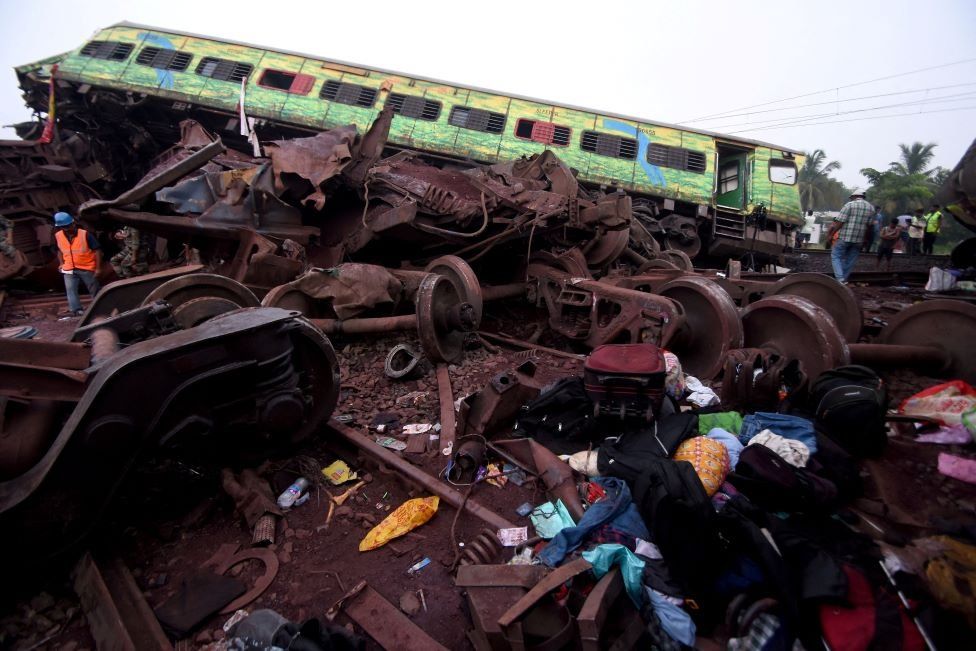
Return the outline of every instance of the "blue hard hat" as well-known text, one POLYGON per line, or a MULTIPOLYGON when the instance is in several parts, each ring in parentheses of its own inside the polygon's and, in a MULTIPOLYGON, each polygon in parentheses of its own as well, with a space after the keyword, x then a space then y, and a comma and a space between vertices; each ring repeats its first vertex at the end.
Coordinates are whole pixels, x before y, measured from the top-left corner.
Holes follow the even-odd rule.
POLYGON ((69 213, 63 212, 59 212, 54 215, 55 226, 60 227, 64 227, 69 225, 73 223, 74 219, 69 213))

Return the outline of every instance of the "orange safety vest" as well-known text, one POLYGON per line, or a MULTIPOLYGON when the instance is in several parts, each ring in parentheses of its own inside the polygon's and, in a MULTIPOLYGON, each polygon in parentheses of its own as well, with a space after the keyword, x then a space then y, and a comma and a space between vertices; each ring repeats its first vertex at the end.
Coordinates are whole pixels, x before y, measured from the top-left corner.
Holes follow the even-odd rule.
POLYGON ((67 271, 75 269, 86 270, 94 272, 97 266, 97 252, 89 247, 87 232, 83 229, 79 228, 73 241, 69 241, 67 236, 63 230, 56 231, 55 238, 63 259, 62 271, 67 271))

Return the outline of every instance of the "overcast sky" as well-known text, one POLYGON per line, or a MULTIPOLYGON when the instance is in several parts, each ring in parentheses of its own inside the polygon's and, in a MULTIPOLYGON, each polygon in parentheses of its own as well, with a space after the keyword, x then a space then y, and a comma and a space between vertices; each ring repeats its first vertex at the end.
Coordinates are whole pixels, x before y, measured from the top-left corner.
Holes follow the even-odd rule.
MULTIPOLYGON (((883 168, 898 155, 897 143, 937 142, 935 163, 952 168, 976 135, 976 4, 973 0, 816 1, 767 0, 644 2, 543 3, 530 1, 442 2, 369 0, 324 2, 181 0, 105 0, 28 2, 24 0, 0 0, 0 126, 28 119, 12 67, 77 47, 98 29, 123 20, 249 42, 549 100, 740 135, 803 150, 823 149, 843 166, 837 177, 849 185, 866 186, 861 167, 883 168), (722 113, 727 116, 707 121, 690 120, 722 113), (791 102, 765 103, 801 95, 791 102), (779 108, 807 105, 787 112, 779 108)), ((11 129, 3 129, 0 137, 15 138, 11 129)))

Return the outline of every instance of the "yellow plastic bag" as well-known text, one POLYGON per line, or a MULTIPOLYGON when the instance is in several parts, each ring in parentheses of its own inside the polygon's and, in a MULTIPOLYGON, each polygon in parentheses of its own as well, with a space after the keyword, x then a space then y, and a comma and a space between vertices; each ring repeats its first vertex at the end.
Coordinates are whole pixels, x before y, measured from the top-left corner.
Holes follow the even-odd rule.
POLYGON ((359 551, 363 552, 378 548, 395 538, 403 535, 425 523, 436 513, 439 503, 439 499, 436 495, 430 497, 410 499, 402 504, 382 521, 366 534, 359 546, 359 551))

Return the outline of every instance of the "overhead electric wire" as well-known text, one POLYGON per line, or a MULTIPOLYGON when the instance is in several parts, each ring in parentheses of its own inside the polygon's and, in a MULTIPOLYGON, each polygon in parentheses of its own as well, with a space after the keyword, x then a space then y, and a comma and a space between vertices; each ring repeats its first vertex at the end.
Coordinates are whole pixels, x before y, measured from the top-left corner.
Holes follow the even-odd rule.
POLYGON ((969 100, 976 94, 976 90, 963 93, 960 93, 891 104, 834 112, 830 112, 787 117, 775 118, 764 120, 734 123, 716 126, 712 130, 719 130, 741 126, 762 126, 767 125, 776 126, 775 123, 788 124, 827 117, 836 116, 910 106, 920 106, 935 103, 969 100))
POLYGON ((976 57, 956 61, 885 76, 859 82, 833 87, 818 91, 736 108, 727 111, 711 114, 701 117, 678 122, 678 124, 685 124, 709 119, 715 117, 720 117, 736 111, 741 111, 760 107, 822 94, 829 92, 835 92, 842 89, 860 86, 919 73, 970 63, 976 61, 976 57))
POLYGON ((833 124, 858 121, 883 119, 897 117, 922 115, 926 114, 972 110, 976 109, 976 105, 968 107, 961 107, 946 109, 939 109, 928 111, 915 111, 903 113, 838 120, 825 121, 819 122, 809 122, 801 124, 793 124, 766 126, 728 132, 729 135, 760 130, 765 130, 783 128, 783 129, 827 124, 833 124))
POLYGON ((765 113, 783 112, 796 109, 816 106, 831 105, 862 100, 899 95, 920 93, 976 85, 976 81, 964 83, 901 91, 849 98, 832 100, 821 102, 803 104, 786 107, 741 113, 730 114, 712 118, 703 118, 702 121, 709 120, 715 120, 754 115, 765 113))

